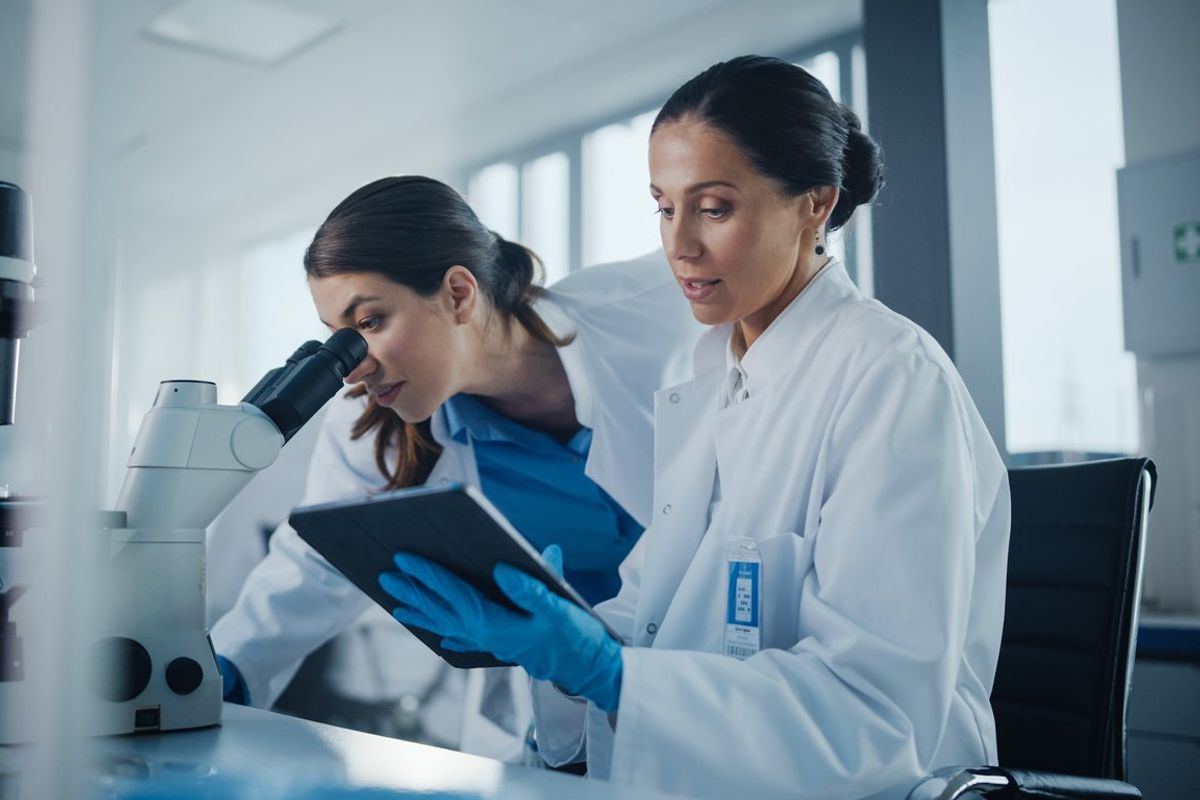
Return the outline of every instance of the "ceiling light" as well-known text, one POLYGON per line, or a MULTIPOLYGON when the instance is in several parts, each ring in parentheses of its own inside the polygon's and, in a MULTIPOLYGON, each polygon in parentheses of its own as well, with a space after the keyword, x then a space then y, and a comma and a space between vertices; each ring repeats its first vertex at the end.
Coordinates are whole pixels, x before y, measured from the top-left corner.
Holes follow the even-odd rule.
POLYGON ((265 67, 278 65, 336 29, 334 21, 306 11, 266 0, 186 0, 154 19, 144 31, 146 36, 160 42, 265 67))

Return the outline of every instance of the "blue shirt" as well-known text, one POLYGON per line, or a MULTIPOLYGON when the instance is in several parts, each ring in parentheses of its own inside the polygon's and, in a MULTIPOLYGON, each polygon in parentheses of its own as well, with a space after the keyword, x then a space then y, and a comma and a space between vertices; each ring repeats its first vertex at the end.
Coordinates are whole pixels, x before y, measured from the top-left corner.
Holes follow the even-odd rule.
POLYGON ((497 413, 475 397, 461 393, 449 399, 444 406, 449 435, 461 443, 472 441, 482 492, 538 551, 557 543, 563 550, 565 577, 590 604, 614 597, 620 586, 617 568, 644 530, 631 515, 583 473, 592 437, 591 429, 584 427, 564 444, 544 432, 532 430, 497 413))

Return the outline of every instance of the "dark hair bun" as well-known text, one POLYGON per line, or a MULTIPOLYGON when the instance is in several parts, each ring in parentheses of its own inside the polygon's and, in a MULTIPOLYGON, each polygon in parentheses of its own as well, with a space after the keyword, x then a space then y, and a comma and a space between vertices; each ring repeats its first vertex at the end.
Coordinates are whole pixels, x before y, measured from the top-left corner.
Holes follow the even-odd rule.
POLYGON ((883 184, 883 164, 881 148, 870 136, 863 132, 859 118, 852 109, 841 104, 841 111, 847 126, 847 143, 843 155, 843 175, 839 200, 829 219, 828 228, 835 231, 846 223, 857 206, 869 203, 874 199, 883 184))

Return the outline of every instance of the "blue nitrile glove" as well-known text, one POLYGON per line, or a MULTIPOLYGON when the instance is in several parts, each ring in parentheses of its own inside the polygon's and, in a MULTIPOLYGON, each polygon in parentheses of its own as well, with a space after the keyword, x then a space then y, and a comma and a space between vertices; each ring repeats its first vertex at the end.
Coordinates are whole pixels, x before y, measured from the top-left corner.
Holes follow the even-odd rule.
POLYGON ((218 667, 222 677, 223 685, 223 700, 240 705, 250 705, 249 690, 239 669, 228 658, 217 654, 216 658, 218 667))
MULTIPOLYGON (((443 636, 442 647, 459 652, 485 651, 504 661, 522 666, 535 678, 551 681, 570 694, 588 698, 605 711, 617 710, 622 676, 621 644, 611 638, 602 624, 586 612, 551 592, 543 583, 509 564, 497 564, 492 575, 500 589, 517 607, 530 613, 516 612, 487 599, 467 583, 432 561, 410 553, 397 553, 393 559, 400 571, 383 573, 378 579, 383 589, 400 603, 392 612, 397 620, 443 636)), ((543 557, 561 569, 561 549, 552 544, 543 557)))

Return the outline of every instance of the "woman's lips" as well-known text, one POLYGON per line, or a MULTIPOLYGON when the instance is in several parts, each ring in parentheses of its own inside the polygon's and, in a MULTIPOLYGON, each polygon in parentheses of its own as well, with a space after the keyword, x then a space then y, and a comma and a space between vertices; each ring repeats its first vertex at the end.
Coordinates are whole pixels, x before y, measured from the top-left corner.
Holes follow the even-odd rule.
POLYGON ((713 294, 716 290, 717 286, 721 284, 721 279, 708 279, 686 278, 679 277, 678 280, 682 288, 686 298, 691 302, 702 302, 713 294))
POLYGON ((402 381, 398 383, 377 387, 372 391, 377 404, 386 406, 391 404, 395 400, 403 386, 404 382, 402 381))

